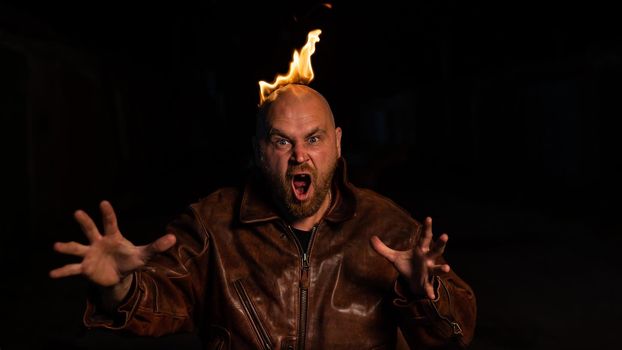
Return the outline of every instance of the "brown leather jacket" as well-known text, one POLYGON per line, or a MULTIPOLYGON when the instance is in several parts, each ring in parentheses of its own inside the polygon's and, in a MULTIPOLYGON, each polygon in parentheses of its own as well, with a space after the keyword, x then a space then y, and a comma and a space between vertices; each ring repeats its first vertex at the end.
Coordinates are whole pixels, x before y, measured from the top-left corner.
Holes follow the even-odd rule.
POLYGON ((251 180, 243 191, 229 188, 220 190, 195 204, 168 228, 178 239, 176 246, 151 261, 140 271, 136 272, 131 292, 114 317, 103 317, 94 303, 89 302, 84 319, 86 326, 125 329, 138 334, 155 336, 198 328, 203 334, 206 349, 395 349, 397 326, 412 349, 445 346, 465 347, 470 341, 474 331, 476 310, 474 294, 468 285, 452 272, 435 277, 437 300, 418 299, 408 295, 398 281, 398 274, 393 265, 374 251, 370 243, 371 235, 378 235, 390 247, 401 250, 411 248, 419 238, 422 226, 393 202, 371 191, 354 187, 347 181, 344 161, 340 161, 333 186, 333 204, 321 222, 314 228, 308 254, 304 254, 293 232, 274 210, 258 180, 251 180))

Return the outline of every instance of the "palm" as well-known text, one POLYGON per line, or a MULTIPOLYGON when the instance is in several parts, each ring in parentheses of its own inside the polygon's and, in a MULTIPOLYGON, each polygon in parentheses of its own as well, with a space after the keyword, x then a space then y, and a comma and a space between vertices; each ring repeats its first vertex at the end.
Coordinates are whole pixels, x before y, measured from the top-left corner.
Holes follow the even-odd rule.
POLYGON ((122 277, 145 264, 141 257, 140 250, 130 242, 119 234, 112 237, 106 236, 91 244, 91 248, 82 261, 83 274, 92 281, 103 286, 109 286, 118 283, 122 277))
POLYGON ((133 271, 143 266, 150 259, 153 254, 167 250, 175 243, 175 236, 168 234, 148 245, 136 246, 122 236, 117 226, 116 216, 109 202, 103 201, 100 206, 104 222, 104 236, 100 233, 92 219, 85 213, 79 210, 74 215, 91 244, 85 245, 75 242, 62 243, 58 242, 54 245, 55 250, 65 254, 75 255, 83 258, 81 263, 69 264, 51 271, 50 275, 55 278, 63 277, 81 274, 100 286, 112 286, 118 284, 122 279, 133 271))
POLYGON ((404 277, 408 284, 411 291, 415 294, 424 294, 431 299, 435 299, 435 294, 430 279, 431 275, 442 272, 449 272, 449 265, 445 264, 438 264, 437 259, 442 256, 448 239, 446 234, 441 235, 436 242, 432 242, 432 221, 430 217, 425 219, 424 235, 418 244, 410 250, 402 251, 394 250, 388 247, 375 235, 372 239, 372 245, 377 252, 391 262, 399 273, 404 277))

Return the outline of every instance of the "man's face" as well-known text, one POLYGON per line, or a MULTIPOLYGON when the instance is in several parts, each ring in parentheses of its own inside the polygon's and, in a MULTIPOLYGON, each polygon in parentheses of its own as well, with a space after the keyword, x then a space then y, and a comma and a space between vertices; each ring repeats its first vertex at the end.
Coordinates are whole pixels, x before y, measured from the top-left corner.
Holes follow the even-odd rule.
POLYGON ((337 161, 341 154, 340 148, 341 130, 335 127, 331 111, 325 100, 315 91, 305 86, 291 85, 281 89, 266 113, 265 128, 262 135, 257 135, 258 139, 259 164, 278 205, 294 219, 306 218, 316 213, 321 206, 330 188, 337 161))

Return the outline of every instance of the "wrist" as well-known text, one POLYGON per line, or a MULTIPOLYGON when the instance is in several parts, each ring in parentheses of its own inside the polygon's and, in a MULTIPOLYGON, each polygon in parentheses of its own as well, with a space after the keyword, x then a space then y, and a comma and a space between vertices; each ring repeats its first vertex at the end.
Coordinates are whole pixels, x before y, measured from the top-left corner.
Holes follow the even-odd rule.
POLYGON ((132 287, 134 280, 134 274, 129 274, 121 279, 118 283, 112 286, 106 287, 100 287, 100 292, 102 305, 105 310, 110 311, 114 311, 117 307, 123 303, 132 287))

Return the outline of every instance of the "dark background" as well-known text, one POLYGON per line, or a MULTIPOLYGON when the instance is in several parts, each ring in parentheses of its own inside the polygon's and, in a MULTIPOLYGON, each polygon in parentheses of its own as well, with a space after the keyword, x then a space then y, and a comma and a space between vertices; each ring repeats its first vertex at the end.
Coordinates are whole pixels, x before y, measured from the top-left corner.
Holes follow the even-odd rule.
POLYGON ((316 1, 252 3, 217 0, 197 2, 68 2, 0 1, 0 145, 2 172, 0 349, 45 348, 80 338, 86 284, 81 278, 50 280, 48 270, 77 260, 52 253, 53 241, 86 241, 71 214, 80 207, 98 218, 97 203, 108 198, 117 210, 122 230, 134 242, 145 243, 162 234, 165 223, 189 204, 219 187, 240 183, 248 173, 259 79, 271 81, 277 73, 286 73, 293 49, 303 46, 308 30, 323 29, 312 60, 317 79, 310 84, 330 101, 338 124, 344 129, 343 150, 354 183, 389 196, 419 219, 432 215, 436 234, 447 231, 451 238, 445 255, 456 272, 471 284, 478 297, 478 325, 472 349, 618 349, 620 284, 616 257, 619 253, 620 141, 622 50, 619 12, 600 3, 430 1, 358 3, 332 2, 332 10, 316 1))

